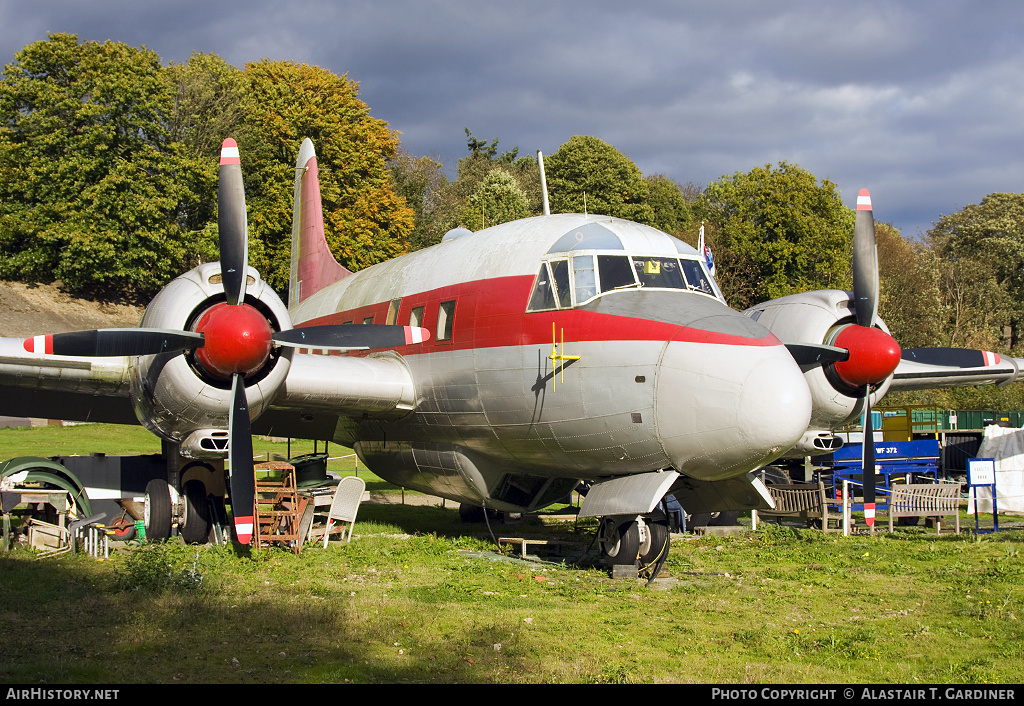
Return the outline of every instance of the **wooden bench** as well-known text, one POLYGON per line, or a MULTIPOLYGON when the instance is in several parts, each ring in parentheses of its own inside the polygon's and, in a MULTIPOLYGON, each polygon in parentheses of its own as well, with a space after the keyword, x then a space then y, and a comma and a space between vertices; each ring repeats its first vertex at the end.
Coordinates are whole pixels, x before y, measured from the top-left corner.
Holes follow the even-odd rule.
POLYGON ((546 547, 561 549, 565 547, 579 547, 582 545, 578 542, 572 541, 533 539, 506 537, 499 537, 498 542, 499 547, 503 544, 520 545, 521 559, 527 559, 527 546, 546 547))
POLYGON ((772 484, 766 486, 775 506, 773 510, 756 510, 752 513, 754 529, 758 517, 796 518, 806 520, 809 526, 820 521, 821 528, 826 532, 839 530, 829 528, 829 519, 840 520, 839 515, 834 514, 830 517, 828 509, 828 501, 823 483, 819 481, 815 483, 772 484))
POLYGON ((892 484, 888 510, 890 532, 894 531, 894 519, 901 517, 935 517, 937 532, 941 533, 941 517, 953 515, 956 519, 956 533, 960 534, 960 483, 939 483, 937 484, 892 484))

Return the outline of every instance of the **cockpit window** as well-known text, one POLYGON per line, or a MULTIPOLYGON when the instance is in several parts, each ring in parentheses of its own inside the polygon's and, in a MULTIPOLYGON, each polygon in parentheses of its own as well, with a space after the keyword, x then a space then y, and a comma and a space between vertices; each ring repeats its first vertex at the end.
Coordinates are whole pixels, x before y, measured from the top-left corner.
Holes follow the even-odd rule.
POLYGON ((617 289, 638 286, 628 257, 621 256, 600 255, 597 257, 601 291, 606 292, 617 289))
POLYGON ((681 274, 678 260, 671 258, 646 258, 634 257, 634 268, 641 286, 682 289, 687 288, 681 274))
POLYGON ((623 250, 622 242, 617 235, 598 223, 590 223, 578 228, 574 229, 564 235, 550 248, 549 253, 561 253, 576 250, 623 250))
POLYGON ((529 303, 528 310, 535 311, 547 310, 556 308, 553 288, 547 265, 542 263, 538 274, 533 292, 529 303))
POLYGON ((569 308, 572 306, 568 263, 566 260, 557 260, 550 263, 553 276, 554 283, 557 301, 560 308, 569 308))
POLYGON ((580 304, 596 296, 597 290, 594 262, 594 257, 590 255, 572 257, 573 277, 576 304, 580 304))
POLYGON ((541 264, 527 311, 566 309, 582 305, 601 294, 633 288, 649 288, 686 290, 722 300, 721 293, 697 259, 632 255, 582 254, 566 259, 553 259, 541 264))
POLYGON ((564 260, 556 260, 549 263, 542 263, 530 301, 528 310, 533 311, 549 310, 559 308, 571 308, 571 293, 569 279, 568 262, 564 260))
POLYGON ((688 289, 698 291, 708 294, 715 297, 715 291, 709 281, 700 265, 697 261, 684 259, 680 261, 687 281, 688 289))

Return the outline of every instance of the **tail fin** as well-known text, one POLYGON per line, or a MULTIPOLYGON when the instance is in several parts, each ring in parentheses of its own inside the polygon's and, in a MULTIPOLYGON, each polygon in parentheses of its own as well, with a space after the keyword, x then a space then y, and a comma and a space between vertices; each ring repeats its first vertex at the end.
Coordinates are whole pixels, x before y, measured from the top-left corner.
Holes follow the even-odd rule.
POLYGON ((306 137, 301 145, 296 165, 293 214, 292 242, 288 304, 290 308, 308 298, 328 285, 352 274, 335 259, 327 245, 324 230, 317 162, 312 142, 306 137))

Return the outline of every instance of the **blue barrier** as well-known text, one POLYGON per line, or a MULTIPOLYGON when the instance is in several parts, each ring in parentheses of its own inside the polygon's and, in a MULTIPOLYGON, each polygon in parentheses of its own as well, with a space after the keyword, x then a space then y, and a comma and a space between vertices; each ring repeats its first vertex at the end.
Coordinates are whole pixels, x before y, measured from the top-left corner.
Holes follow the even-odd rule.
MULTIPOLYGON (((940 449, 938 440, 921 440, 906 442, 874 442, 875 453, 876 510, 883 511, 888 509, 888 500, 894 480, 907 483, 938 482, 940 449)), ((819 458, 825 468, 820 475, 830 474, 834 482, 833 504, 840 505, 839 493, 844 479, 860 486, 862 479, 862 444, 852 444, 841 448, 830 455, 819 458)), ((851 506, 854 511, 863 511, 863 503, 851 506)))

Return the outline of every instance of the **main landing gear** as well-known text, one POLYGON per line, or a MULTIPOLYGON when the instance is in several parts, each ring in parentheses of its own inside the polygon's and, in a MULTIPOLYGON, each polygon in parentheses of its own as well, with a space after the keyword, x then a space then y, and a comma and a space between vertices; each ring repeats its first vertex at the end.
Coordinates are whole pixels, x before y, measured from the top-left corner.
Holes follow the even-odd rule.
POLYGON ((176 488, 163 479, 155 478, 146 485, 144 512, 145 537, 151 541, 162 541, 171 537, 174 525, 178 527, 178 533, 186 543, 195 544, 205 543, 210 538, 211 530, 217 514, 214 509, 207 483, 214 472, 211 468, 202 464, 196 464, 190 469, 186 468, 181 489, 176 488))
POLYGON ((629 571, 629 567, 634 567, 639 577, 652 578, 657 574, 668 554, 670 543, 668 520, 663 516, 607 516, 602 518, 598 532, 598 539, 602 560, 612 568, 613 574, 622 574, 629 571))

